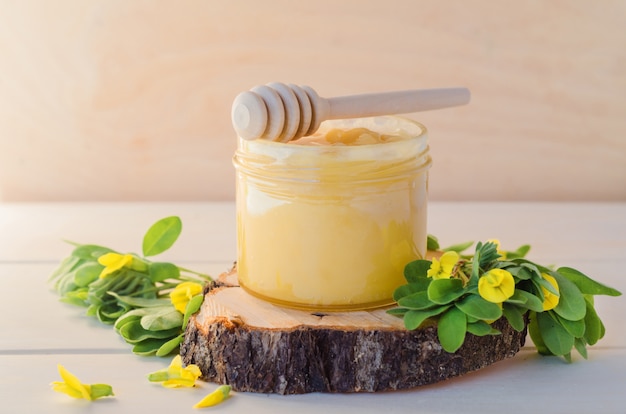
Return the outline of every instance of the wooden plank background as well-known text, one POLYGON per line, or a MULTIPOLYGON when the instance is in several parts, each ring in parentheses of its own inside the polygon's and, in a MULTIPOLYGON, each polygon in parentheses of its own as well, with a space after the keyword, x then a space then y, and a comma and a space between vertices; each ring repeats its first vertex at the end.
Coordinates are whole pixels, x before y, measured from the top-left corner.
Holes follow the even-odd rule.
POLYGON ((465 107, 409 115, 429 127, 434 162, 429 183, 432 200, 626 200, 626 2, 618 0, 523 1, 457 0, 433 1, 412 0, 220 1, 76 0, 0 0, 0 200, 226 200, 234 198, 234 171, 230 161, 236 144, 230 121, 230 105, 236 93, 271 80, 311 85, 323 96, 415 88, 466 86, 472 90, 473 102, 465 107))

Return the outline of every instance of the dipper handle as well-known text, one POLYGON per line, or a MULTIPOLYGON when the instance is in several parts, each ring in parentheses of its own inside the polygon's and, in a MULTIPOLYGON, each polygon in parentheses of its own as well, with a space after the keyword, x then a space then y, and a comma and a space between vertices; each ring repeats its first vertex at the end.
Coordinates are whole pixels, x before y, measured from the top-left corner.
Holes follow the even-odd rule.
POLYGON ((437 109, 466 104, 470 101, 470 91, 465 88, 452 88, 411 90, 337 97, 328 99, 319 97, 313 89, 307 86, 288 85, 280 83, 271 83, 267 85, 257 86, 238 95, 233 103, 231 115, 234 128, 240 137, 247 140, 262 139, 285 142, 311 134, 317 130, 321 122, 328 119, 352 118, 407 113, 437 109))
POLYGON ((330 107, 327 119, 335 119, 365 117, 392 114, 400 114, 438 109, 468 104, 470 100, 470 91, 466 88, 441 88, 439 89, 423 89, 355 95, 331 98, 327 100, 330 107))

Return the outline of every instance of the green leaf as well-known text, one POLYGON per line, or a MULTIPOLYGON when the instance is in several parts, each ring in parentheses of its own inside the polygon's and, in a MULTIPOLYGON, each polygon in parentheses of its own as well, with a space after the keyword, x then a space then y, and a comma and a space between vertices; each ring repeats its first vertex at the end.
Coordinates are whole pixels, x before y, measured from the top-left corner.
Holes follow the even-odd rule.
POLYGON ((87 299, 87 292, 86 287, 78 290, 69 292, 64 296, 59 299, 61 302, 77 306, 85 307, 89 306, 87 299))
POLYGON ((482 320, 498 320, 502 315, 502 310, 497 304, 487 301, 478 295, 469 295, 462 300, 455 303, 455 306, 469 316, 482 320))
POLYGON ((430 308, 436 305, 428 297, 427 292, 421 291, 422 292, 417 292, 404 297, 399 300, 398 303, 399 306, 413 310, 421 310, 430 308))
POLYGON ((153 382, 163 382, 171 378, 170 377, 170 376, 167 368, 149 373, 147 377, 148 381, 153 382))
POLYGON ((119 285, 111 287, 107 294, 116 293, 121 296, 132 296, 139 290, 143 290, 142 280, 144 280, 147 278, 143 275, 130 270, 126 271, 128 278, 125 282, 119 285))
POLYGON ((562 325, 567 331, 569 333, 576 338, 580 338, 584 336, 585 330, 585 323, 584 319, 576 321, 571 321, 564 318, 555 313, 553 316, 558 320, 556 321, 562 325))
POLYGON ((148 308, 140 308, 138 309, 133 309, 127 312, 124 316, 124 318, 131 317, 135 316, 142 317, 150 313, 152 311, 148 308))
POLYGON ((85 313, 88 316, 95 316, 98 310, 99 306, 99 305, 90 304, 87 309, 85 313))
POLYGON ((114 324, 116 320, 126 312, 127 308, 120 306, 116 304, 108 304, 101 306, 97 309, 96 316, 101 323, 108 324, 114 324))
POLYGON ((160 282, 164 281, 168 279, 178 279, 180 276, 180 269, 175 265, 171 263, 165 262, 154 262, 149 264, 149 273, 150 279, 154 282, 160 282))
POLYGON ((182 334, 166 342, 160 346, 157 350, 155 354, 158 357, 164 357, 169 355, 178 349, 183 340, 184 335, 182 334))
POLYGON ((53 280, 68 274, 74 270, 77 265, 82 261, 78 258, 73 256, 69 256, 62 260, 62 261, 58 267, 53 271, 48 280, 49 282, 53 280))
POLYGON ((461 253, 465 250, 472 246, 474 243, 473 241, 470 241, 453 245, 452 245, 442 249, 442 251, 454 251, 458 253, 461 253))
POLYGON ((466 316, 462 311, 455 307, 452 307, 440 316, 437 324, 438 326, 438 338, 443 348, 446 352, 453 353, 457 351, 462 345, 465 339, 467 324, 466 316))
POLYGON ((519 247, 514 251, 507 251, 506 254, 507 259, 512 259, 521 258, 525 257, 530 250, 531 246, 527 244, 519 247))
POLYGON ((170 248, 178 238, 182 230, 182 223, 179 217, 175 216, 171 216, 161 219, 152 225, 144 236, 142 247, 143 255, 147 257, 159 254, 170 248))
POLYGON ((539 329, 545 345, 550 351, 554 355, 564 356, 570 352, 574 345, 574 337, 549 314, 550 312, 537 313, 537 320, 539 329))
POLYGON ((90 384, 89 391, 91 399, 95 400, 100 398, 114 395, 113 390, 111 386, 107 384, 90 384))
POLYGON ((467 332, 468 332, 476 336, 497 335, 502 334, 499 330, 492 328, 492 326, 487 323, 483 321, 479 321, 467 324, 467 332))
POLYGON ((523 314, 518 306, 504 302, 502 310, 503 314, 509 323, 517 332, 521 332, 524 329, 525 325, 523 314))
POLYGON ((575 338, 574 346, 581 356, 585 359, 589 358, 588 357, 586 346, 586 344, 583 338, 575 338))
POLYGON ((567 267, 561 267, 556 271, 560 274, 564 276, 569 280, 574 283, 583 294, 599 295, 620 296, 622 293, 617 290, 602 284, 592 279, 575 269, 567 267))
POLYGON ((584 336, 586 343, 590 345, 594 345, 603 337, 604 333, 604 328, 603 324, 595 310, 595 309, 591 300, 586 298, 587 311, 584 319, 585 323, 585 332, 584 336))
POLYGON ((113 252, 113 250, 109 248, 97 245, 89 244, 84 245, 79 245, 72 251, 71 255, 78 258, 86 260, 95 260, 106 253, 113 252))
POLYGON ((187 326, 189 320, 191 316, 199 310, 203 302, 204 298, 204 294, 199 294, 194 296, 187 304, 184 315, 183 320, 182 327, 183 331, 187 326))
POLYGON ((392 315, 402 317, 410 310, 406 308, 393 308, 387 310, 386 313, 392 315))
POLYGON ((169 299, 157 298, 147 298, 132 296, 121 296, 114 292, 109 292, 109 294, 113 296, 120 302, 132 307, 137 308, 162 307, 172 304, 169 299))
POLYGON ((419 282, 420 278, 421 279, 427 278, 427 272, 430 267, 432 262, 428 260, 423 260, 419 259, 411 262, 406 265, 404 269, 404 276, 406 280, 410 283, 419 282))
POLYGON ((463 286, 463 282, 459 279, 454 279, 443 279, 433 280, 428 287, 427 293, 429 300, 437 304, 447 304, 459 298, 466 292, 463 286))
POLYGON ((141 316, 139 315, 134 315, 129 312, 117 319, 114 325, 114 329, 118 331, 118 333, 121 328, 121 327, 128 323, 140 323, 141 316))
POLYGON ((521 262, 521 267, 527 269, 531 276, 533 278, 537 280, 542 280, 543 276, 541 275, 541 271, 538 266, 534 263, 525 260, 523 261, 519 261, 519 260, 515 262, 521 262))
POLYGON ((508 267, 503 267, 504 269, 508 271, 516 278, 520 280, 527 280, 531 279, 532 275, 532 273, 528 268, 521 266, 512 266, 508 267))
POLYGON ((148 356, 155 355, 158 350, 166 343, 172 339, 164 339, 150 338, 139 342, 134 345, 132 349, 133 353, 142 356, 148 356))
POLYGON ((480 321, 480 319, 470 316, 466 314, 467 323, 469 324, 474 323, 480 321))
POLYGON ((548 348, 545 343, 543 339, 541 331, 537 319, 537 312, 530 312, 529 316, 530 320, 528 332, 538 352, 542 355, 554 355, 548 348))
POLYGON ((85 262, 76 269, 74 273, 74 283, 79 287, 85 287, 97 280, 98 280, 101 272, 104 267, 96 262, 85 262))
POLYGON ((435 236, 428 234, 427 237, 427 250, 429 250, 434 251, 439 250, 440 246, 438 240, 435 236))
POLYGON ((395 290, 393 294, 393 298, 396 302, 400 299, 411 294, 426 290, 431 281, 430 277, 429 279, 421 278, 415 281, 399 287, 395 290))
POLYGON ((140 297, 148 299, 152 299, 157 298, 157 294, 154 283, 150 280, 148 278, 144 278, 141 283, 140 290, 134 293, 135 297, 140 297))
POLYGON ((539 288, 543 288, 547 290, 549 292, 557 296, 560 296, 560 292, 547 280, 545 278, 541 277, 542 278, 535 279, 533 280, 539 288))
POLYGON ((520 289, 516 289, 513 295, 504 303, 513 303, 524 307, 530 310, 537 312, 543 312, 543 304, 541 300, 531 293, 520 289))
POLYGON ((181 327, 183 323, 183 315, 171 305, 160 308, 151 308, 149 313, 141 318, 140 323, 143 329, 151 331, 163 331, 181 327))
POLYGON ((554 310, 557 314, 566 319, 576 321, 584 318, 586 313, 586 305, 584 297, 576 285, 568 279, 558 273, 553 272, 552 275, 556 280, 558 284, 560 293, 559 301, 554 310))
POLYGON ((424 290, 412 283, 404 285, 400 286, 393 291, 392 297, 395 302, 397 302, 401 299, 414 293, 424 290))
POLYGON ((404 314, 404 321, 405 327, 409 330, 413 330, 418 328, 425 320, 429 318, 440 314, 450 308, 450 306, 441 306, 436 308, 425 310, 410 310, 404 314))
POLYGON ((127 278, 121 274, 114 277, 110 276, 102 279, 95 280, 97 281, 91 283, 89 287, 89 297, 90 303, 94 304, 98 303, 102 303, 103 298, 106 294, 114 288, 126 282, 127 278))
POLYGON ((481 245, 479 249, 477 245, 477 250, 476 254, 477 258, 473 259, 478 261, 480 268, 485 268, 492 262, 503 256, 501 256, 497 251, 497 246, 492 242, 489 241, 481 245))
POLYGON ((54 280, 55 278, 54 289, 62 296, 78 288, 74 282, 74 273, 77 267, 82 263, 80 259, 69 257, 62 261, 62 263, 59 268, 51 275, 49 280, 54 280))
POLYGON ((471 262, 472 265, 470 279, 470 283, 477 283, 480 276, 480 264, 481 254, 482 242, 479 241, 476 246, 474 256, 471 262))
POLYGON ((169 339, 180 334, 180 328, 174 328, 169 330, 153 331, 147 330, 142 327, 140 321, 134 320, 122 325, 118 332, 128 343, 138 343, 148 339, 169 339))

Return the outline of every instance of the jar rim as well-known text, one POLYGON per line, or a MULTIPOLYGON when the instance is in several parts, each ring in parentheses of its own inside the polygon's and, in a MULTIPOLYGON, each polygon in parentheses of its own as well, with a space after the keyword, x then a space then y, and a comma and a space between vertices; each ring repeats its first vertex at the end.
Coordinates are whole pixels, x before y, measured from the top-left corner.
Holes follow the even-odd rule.
MULTIPOLYGON (((360 182, 364 183, 382 180, 395 180, 418 173, 430 167, 431 161, 426 131, 425 127, 414 121, 398 117, 379 117, 371 119, 375 122, 388 122, 391 118, 393 127, 401 124, 414 129, 418 135, 383 143, 360 145, 297 145, 259 140, 253 141, 241 141, 233 159, 233 164, 240 174, 261 179, 268 179, 277 181, 342 183, 353 184, 360 182)), ((347 124, 343 119, 332 124, 347 124)), ((364 122, 360 119, 355 125, 362 126, 364 122)))
POLYGON ((419 154, 428 150, 428 135, 426 127, 417 121, 407 118, 393 115, 387 116, 347 119, 325 121, 321 127, 327 128, 332 127, 354 128, 359 127, 367 128, 378 133, 392 135, 407 135, 408 139, 403 139, 380 143, 357 145, 309 145, 297 144, 297 141, 286 143, 270 141, 261 139, 249 141, 239 138, 238 154, 245 153, 265 157, 270 157, 276 161, 283 161, 295 155, 309 156, 313 157, 318 156, 331 157, 337 160, 355 161, 376 159, 381 160, 396 158, 400 154, 414 153, 419 154))

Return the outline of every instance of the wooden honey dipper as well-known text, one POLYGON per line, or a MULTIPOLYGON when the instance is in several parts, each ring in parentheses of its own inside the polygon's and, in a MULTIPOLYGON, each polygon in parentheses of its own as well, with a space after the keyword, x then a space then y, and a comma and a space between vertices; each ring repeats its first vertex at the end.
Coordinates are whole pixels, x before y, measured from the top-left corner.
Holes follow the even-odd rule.
POLYGON ((234 100, 231 114, 233 126, 238 135, 245 140, 262 139, 274 141, 287 142, 314 133, 323 120, 399 114, 431 110, 467 104, 470 99, 470 91, 465 88, 450 88, 411 90, 347 96, 331 98, 322 98, 310 87, 279 83, 272 83, 265 85, 260 85, 238 95, 234 100))

